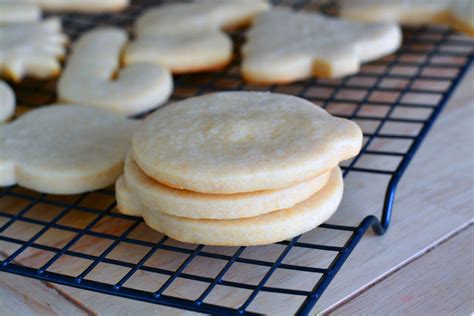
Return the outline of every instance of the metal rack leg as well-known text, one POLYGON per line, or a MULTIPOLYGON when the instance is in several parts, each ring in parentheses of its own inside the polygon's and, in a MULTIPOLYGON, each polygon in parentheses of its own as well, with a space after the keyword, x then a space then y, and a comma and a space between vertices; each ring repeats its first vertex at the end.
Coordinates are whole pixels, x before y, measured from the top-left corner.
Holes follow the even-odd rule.
POLYGON ((374 232, 378 235, 383 235, 387 230, 390 224, 391 217, 397 186, 399 181, 399 177, 394 177, 389 181, 385 196, 382 214, 380 221, 376 218, 373 221, 371 226, 374 232))

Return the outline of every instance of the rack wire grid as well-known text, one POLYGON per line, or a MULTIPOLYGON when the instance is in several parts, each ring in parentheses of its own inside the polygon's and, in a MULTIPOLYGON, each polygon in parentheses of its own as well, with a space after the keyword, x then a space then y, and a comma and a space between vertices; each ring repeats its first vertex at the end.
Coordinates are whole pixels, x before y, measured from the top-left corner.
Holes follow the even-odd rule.
MULTIPOLYGON (((371 226, 379 236, 388 228, 397 185, 418 148, 472 61, 474 41, 443 27, 404 28, 404 44, 395 54, 363 66, 359 73, 339 80, 311 79, 286 85, 252 86, 242 81, 238 69, 239 62, 238 47, 243 40, 243 31, 232 33, 237 44, 235 61, 221 72, 175 76, 175 88, 172 101, 215 91, 230 90, 266 90, 293 94, 315 102, 333 114, 356 121, 364 130, 364 143, 360 155, 342 165, 347 183, 349 173, 362 182, 367 175, 381 176, 385 181, 383 186, 377 185, 382 209, 380 220, 371 214, 355 225, 325 224, 308 233, 273 245, 254 247, 213 247, 180 243, 149 229, 140 218, 123 215, 116 211, 113 187, 72 197, 38 193, 16 186, 0 188, 0 270, 42 280, 123 297, 195 311, 216 314, 236 313, 243 314, 269 313, 278 311, 279 302, 301 315, 309 313, 364 234, 371 226), (275 310, 262 310, 262 300, 273 299, 275 310), (304 265, 298 260, 305 257, 304 265)), ((138 15, 158 1, 136 1, 124 13, 93 15, 69 14, 61 15, 65 30, 73 40, 85 31, 98 25, 118 25, 128 28, 138 15)), ((14 86, 21 112, 35 106, 52 103, 56 100, 55 81, 38 81, 27 79, 14 86)), ((331 9, 334 3, 325 1, 277 1, 279 5, 289 5, 298 10, 331 9)), ((358 191, 357 187, 347 184, 345 193, 358 191)), ((374 184, 368 183, 365 190, 374 191, 374 184)), ((350 197, 345 208, 353 208, 350 197)))

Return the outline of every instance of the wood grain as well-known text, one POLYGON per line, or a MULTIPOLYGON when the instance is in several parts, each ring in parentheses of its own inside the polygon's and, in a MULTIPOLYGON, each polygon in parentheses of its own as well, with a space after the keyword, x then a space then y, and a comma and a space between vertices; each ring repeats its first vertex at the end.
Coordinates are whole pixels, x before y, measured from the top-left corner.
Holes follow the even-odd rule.
POLYGON ((0 315, 10 316, 17 315, 21 316, 38 315, 88 315, 92 314, 88 310, 78 306, 62 295, 57 289, 37 280, 29 279, 23 277, 5 273, 0 273, 0 315))
POLYGON ((429 313, 439 315, 468 315, 474 313, 474 255, 473 251, 474 235, 474 225, 470 226, 429 252, 366 291, 354 299, 333 311, 330 315, 346 315, 353 314, 382 315, 388 313, 395 315, 421 315, 429 313))
MULTIPOLYGON (((327 310, 369 286, 390 271, 423 252, 428 248, 436 244, 451 232, 466 224, 472 219, 474 202, 473 187, 473 176, 474 160, 472 148, 474 133, 472 122, 474 118, 474 93, 471 86, 474 81, 474 70, 472 66, 469 72, 443 112, 412 162, 398 187, 393 213, 392 224, 385 236, 379 237, 370 232, 362 240, 318 303, 313 312, 321 312, 327 310)), ((373 197, 368 192, 362 196, 352 196, 352 190, 346 190, 344 207, 331 219, 335 222, 342 221, 350 222, 369 214, 379 214, 380 204, 374 204, 373 197)), ((345 186, 364 186, 369 179, 358 178, 345 186)), ((352 181, 349 174, 348 181, 352 181)))
POLYGON ((67 293, 82 303, 83 307, 94 311, 99 315, 159 315, 174 316, 181 315, 179 316, 192 315, 203 315, 196 313, 190 312, 164 306, 127 299, 103 294, 82 290, 64 286, 56 286, 59 290, 67 293))

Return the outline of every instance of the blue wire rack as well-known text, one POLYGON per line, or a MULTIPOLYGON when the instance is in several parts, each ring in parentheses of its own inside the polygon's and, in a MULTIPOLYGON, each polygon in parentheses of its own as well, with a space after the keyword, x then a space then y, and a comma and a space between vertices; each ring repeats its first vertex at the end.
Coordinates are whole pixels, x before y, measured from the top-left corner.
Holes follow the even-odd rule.
MULTIPOLYGON (((343 166, 344 174, 373 174, 387 177, 388 181, 380 219, 374 216, 365 217, 358 226, 323 224, 316 230, 324 230, 343 240, 337 245, 305 238, 309 233, 275 244, 279 251, 270 259, 248 256, 247 252, 263 253, 265 247, 239 247, 223 249, 175 242, 146 228, 141 219, 120 214, 116 211, 113 188, 74 196, 57 196, 37 193, 15 186, 0 189, 0 266, 0 270, 41 280, 122 297, 211 314, 252 314, 267 313, 258 308, 258 298, 262 293, 294 297, 299 300, 294 314, 305 315, 309 313, 367 230, 372 227, 376 234, 383 235, 389 226, 397 185, 423 140, 473 60, 474 41, 445 28, 420 28, 405 28, 403 46, 393 55, 363 66, 358 74, 339 80, 312 79, 288 85, 252 86, 242 82, 238 72, 239 59, 238 52, 233 63, 222 71, 214 73, 176 76, 173 101, 209 92, 227 90, 268 90, 294 94, 317 103, 333 114, 355 120, 363 127, 365 142, 360 155, 343 166), (307 289, 293 288, 286 284, 270 284, 271 277, 281 270, 297 274, 302 273, 317 276, 307 289), (330 254, 331 259, 326 266, 303 266, 288 260, 294 250, 330 254), (231 270, 238 264, 264 269, 257 279, 250 281, 234 280, 240 276, 231 270), (177 282, 197 282, 203 286, 197 295, 190 297, 170 291, 177 282), (154 289, 144 289, 131 282, 138 274, 151 278, 158 277, 154 289), (213 275, 203 275, 189 268, 194 265, 206 265, 201 260, 206 260, 209 267, 219 263, 213 275), (112 269, 114 277, 106 280, 91 277, 98 268, 104 265, 112 269), (224 287, 233 304, 209 299, 224 287), (142 250, 118 257, 113 254, 124 245, 142 250), (401 150, 375 145, 381 141, 389 145, 402 141, 405 145, 401 150), (379 164, 377 160, 389 157, 396 160, 396 165, 379 164), (246 292, 240 300, 234 299, 234 291, 246 292), (118 278, 113 268, 125 270, 118 278), (371 123, 372 129, 365 128, 363 123, 371 123), (361 163, 370 156, 370 165, 361 163), (156 259, 167 262, 159 266, 156 259), (48 237, 52 232, 55 236, 53 241, 48 237)), ((120 14, 90 16, 74 14, 62 15, 65 29, 72 38, 97 25, 117 25, 128 27, 139 14, 158 1, 134 1, 128 10, 120 14)), ((54 81, 40 82, 28 79, 14 86, 20 106, 29 107, 55 102, 54 81)), ((329 1, 275 1, 277 5, 288 5, 297 10, 322 8, 330 12, 333 3, 329 1)), ((244 39, 241 31, 232 35, 238 45, 244 39)))

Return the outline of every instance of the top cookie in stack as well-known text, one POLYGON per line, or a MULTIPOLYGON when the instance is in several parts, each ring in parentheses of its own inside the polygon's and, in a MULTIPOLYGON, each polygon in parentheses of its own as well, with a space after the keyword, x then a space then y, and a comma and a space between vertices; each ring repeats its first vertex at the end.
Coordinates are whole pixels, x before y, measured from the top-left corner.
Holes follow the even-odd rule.
POLYGON ((307 101, 293 96, 260 92, 226 92, 192 98, 168 106, 149 116, 135 134, 123 177, 117 182, 117 196, 119 209, 124 213, 143 216, 150 226, 178 240, 189 242, 217 245, 251 245, 275 242, 292 237, 311 229, 322 223, 336 210, 342 195, 342 177, 337 166, 340 161, 351 158, 360 151, 362 134, 357 125, 349 121, 331 116, 322 109, 307 101))

